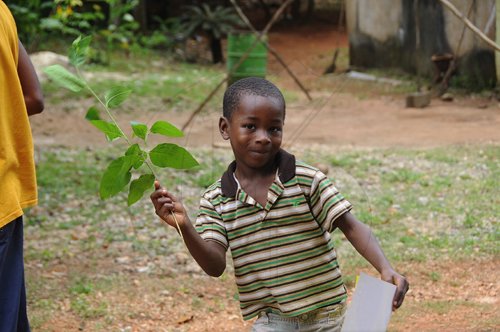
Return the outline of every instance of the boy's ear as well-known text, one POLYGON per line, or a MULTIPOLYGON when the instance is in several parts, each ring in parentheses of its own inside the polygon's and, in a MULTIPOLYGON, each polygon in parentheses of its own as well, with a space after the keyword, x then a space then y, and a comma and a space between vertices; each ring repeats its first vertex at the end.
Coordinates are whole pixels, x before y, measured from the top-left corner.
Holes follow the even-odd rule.
POLYGON ((227 118, 223 117, 222 116, 219 120, 219 131, 221 135, 224 140, 228 140, 229 138, 229 132, 228 134, 229 126, 229 121, 227 118))

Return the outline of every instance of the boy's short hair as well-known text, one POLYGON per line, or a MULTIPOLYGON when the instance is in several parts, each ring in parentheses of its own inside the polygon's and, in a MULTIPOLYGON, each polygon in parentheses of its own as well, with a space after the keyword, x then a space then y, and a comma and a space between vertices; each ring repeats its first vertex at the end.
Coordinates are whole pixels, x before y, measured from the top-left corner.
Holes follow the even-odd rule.
POLYGON ((283 110, 283 118, 285 115, 285 109, 286 107, 285 100, 280 90, 272 83, 265 79, 258 77, 247 77, 249 78, 244 78, 237 81, 228 87, 224 94, 223 101, 223 116, 230 121, 232 114, 237 108, 243 96, 251 95, 265 97, 275 98, 281 103, 283 110))

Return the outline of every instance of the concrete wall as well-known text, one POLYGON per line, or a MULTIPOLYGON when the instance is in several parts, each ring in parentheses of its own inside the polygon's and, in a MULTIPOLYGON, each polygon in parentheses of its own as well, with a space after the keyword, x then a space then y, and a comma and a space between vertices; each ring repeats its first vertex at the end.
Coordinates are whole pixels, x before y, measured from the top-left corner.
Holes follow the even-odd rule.
MULTIPOLYGON (((496 86, 495 52, 490 48, 468 28, 464 29, 464 23, 437 0, 346 0, 346 15, 350 47, 350 63, 352 67, 365 68, 380 68, 395 67, 416 74, 431 78, 435 77, 435 66, 431 60, 432 55, 449 53, 458 56, 458 70, 453 79, 456 84, 474 89, 496 86)), ((452 0, 450 1, 493 41, 496 36, 496 0, 452 0)))

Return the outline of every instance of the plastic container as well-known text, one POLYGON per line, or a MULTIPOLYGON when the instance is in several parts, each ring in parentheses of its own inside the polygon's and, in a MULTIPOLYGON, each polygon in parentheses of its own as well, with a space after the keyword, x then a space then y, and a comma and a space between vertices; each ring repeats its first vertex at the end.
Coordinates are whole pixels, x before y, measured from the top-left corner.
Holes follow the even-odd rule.
POLYGON ((265 77, 267 69, 267 39, 265 36, 252 48, 243 62, 231 73, 232 69, 238 64, 245 54, 252 46, 257 39, 257 35, 251 32, 236 31, 229 34, 228 39, 227 50, 228 54, 227 59, 227 69, 230 74, 229 76, 228 85, 229 85, 242 78, 249 77, 265 77))

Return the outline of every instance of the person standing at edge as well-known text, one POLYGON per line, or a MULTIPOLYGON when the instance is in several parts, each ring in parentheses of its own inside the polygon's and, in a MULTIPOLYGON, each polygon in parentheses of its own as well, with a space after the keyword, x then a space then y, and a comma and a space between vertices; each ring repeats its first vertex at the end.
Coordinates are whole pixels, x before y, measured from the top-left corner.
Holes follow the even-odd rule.
POLYGON ((13 16, 4 2, 0 0, 0 332, 25 332, 30 330, 27 314, 24 272, 23 239, 23 209, 37 204, 37 192, 33 142, 29 120, 28 116, 43 112, 44 104, 42 92, 36 73, 25 49, 18 38, 16 25, 13 16))
POLYGON ((277 87, 266 79, 252 77, 238 80, 225 91, 223 102, 223 114, 218 125, 223 139, 230 141, 235 160, 219 180, 209 187, 202 196, 195 227, 191 223, 183 204, 157 182, 151 198, 156 214, 174 228, 178 223, 187 247, 201 268, 210 276, 221 276, 226 266, 226 250, 231 249, 241 310, 244 320, 258 317, 253 326, 253 332, 316 331, 340 331, 343 322, 347 296, 331 235, 334 230, 339 228, 359 253, 377 269, 382 279, 397 286, 392 309, 400 308, 409 286, 408 280, 393 269, 369 227, 361 222, 350 212, 352 206, 321 171, 297 159, 281 148, 285 113, 285 100, 277 87))

